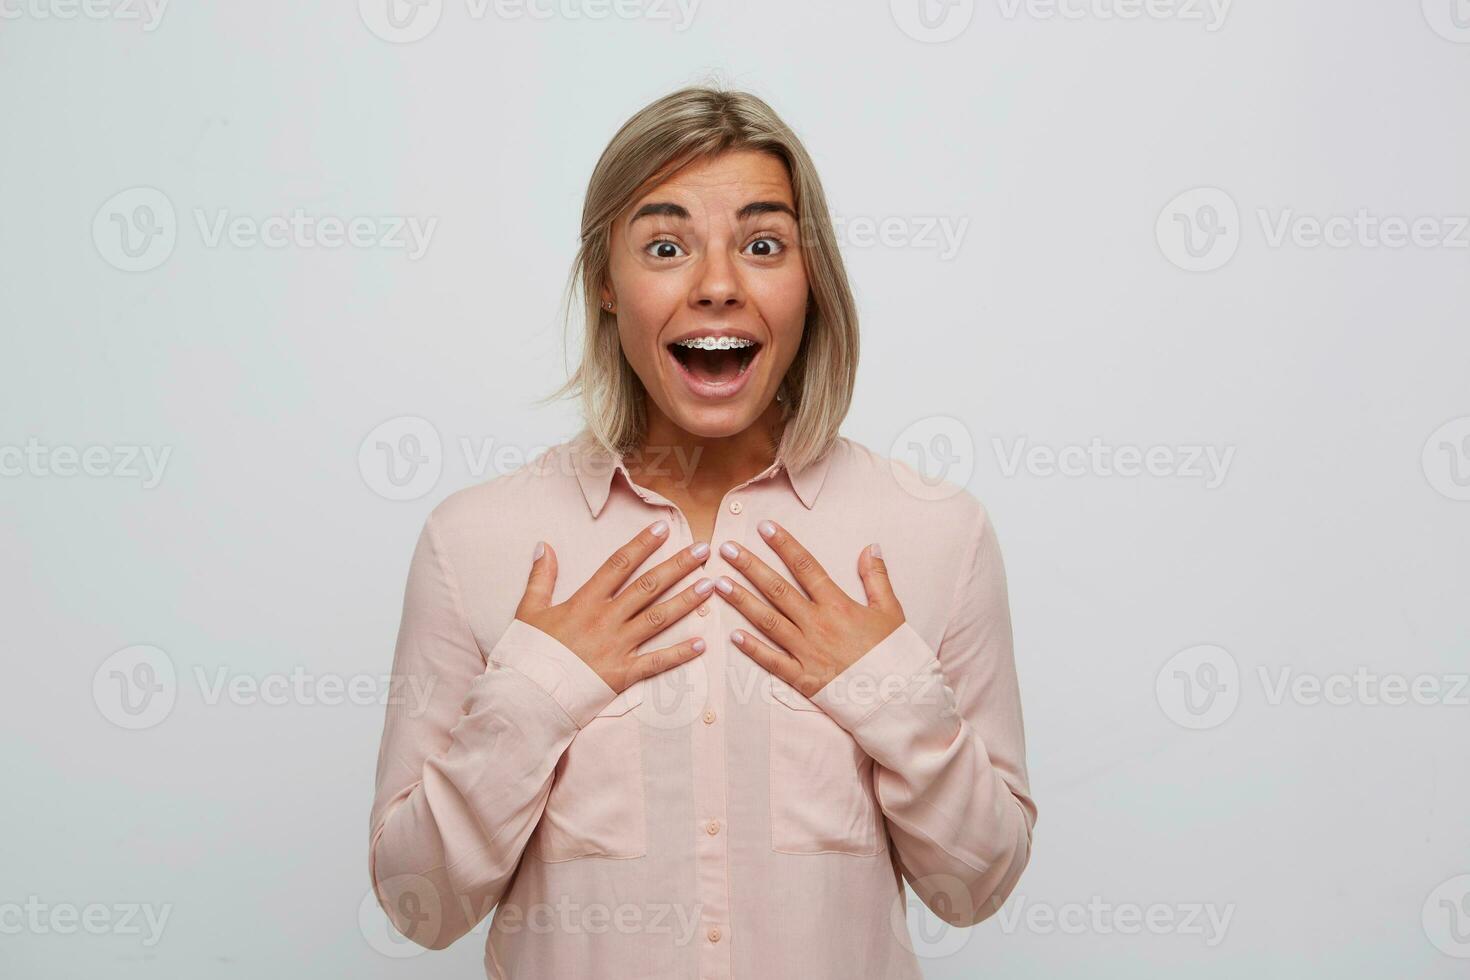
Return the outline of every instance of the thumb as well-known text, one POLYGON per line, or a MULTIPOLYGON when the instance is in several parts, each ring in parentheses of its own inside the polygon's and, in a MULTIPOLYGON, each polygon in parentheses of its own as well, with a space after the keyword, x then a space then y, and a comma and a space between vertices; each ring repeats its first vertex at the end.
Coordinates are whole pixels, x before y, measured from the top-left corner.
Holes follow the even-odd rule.
POLYGON ((866 548, 859 564, 859 573, 865 589, 869 607, 877 609, 890 609, 898 604, 879 545, 875 543, 866 548))
POLYGON ((555 555, 549 544, 538 540, 534 553, 526 589, 516 613, 540 610, 550 606, 557 574, 557 563, 555 555))

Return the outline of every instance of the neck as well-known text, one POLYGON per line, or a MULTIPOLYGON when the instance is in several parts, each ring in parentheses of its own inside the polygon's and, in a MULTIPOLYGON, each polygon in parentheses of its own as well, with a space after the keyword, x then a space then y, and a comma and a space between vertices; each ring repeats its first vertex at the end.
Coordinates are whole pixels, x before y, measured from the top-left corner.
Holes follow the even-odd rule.
POLYGON ((731 488, 759 474, 774 462, 783 425, 781 404, 773 400, 747 428, 730 436, 704 437, 693 434, 674 423, 649 400, 647 406, 648 429, 638 452, 630 454, 626 462, 628 469, 640 484, 671 499, 718 500, 731 488))

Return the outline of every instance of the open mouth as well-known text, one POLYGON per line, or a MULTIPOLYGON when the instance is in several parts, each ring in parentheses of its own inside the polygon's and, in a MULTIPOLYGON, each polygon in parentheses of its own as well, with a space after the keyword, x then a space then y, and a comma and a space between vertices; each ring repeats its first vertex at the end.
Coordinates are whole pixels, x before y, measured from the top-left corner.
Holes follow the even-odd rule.
POLYGON ((735 384, 742 379, 764 345, 743 338, 721 337, 717 338, 697 338, 667 345, 667 349, 686 377, 697 389, 712 391, 735 384))

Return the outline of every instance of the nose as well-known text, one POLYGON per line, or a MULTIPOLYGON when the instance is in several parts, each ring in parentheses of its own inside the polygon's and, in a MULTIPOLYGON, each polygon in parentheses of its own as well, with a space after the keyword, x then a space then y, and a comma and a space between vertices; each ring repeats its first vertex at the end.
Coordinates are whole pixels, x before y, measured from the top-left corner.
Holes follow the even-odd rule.
POLYGON ((722 250, 714 249, 704 257, 692 299, 695 304, 704 309, 710 310, 738 309, 744 303, 743 290, 733 264, 722 250))

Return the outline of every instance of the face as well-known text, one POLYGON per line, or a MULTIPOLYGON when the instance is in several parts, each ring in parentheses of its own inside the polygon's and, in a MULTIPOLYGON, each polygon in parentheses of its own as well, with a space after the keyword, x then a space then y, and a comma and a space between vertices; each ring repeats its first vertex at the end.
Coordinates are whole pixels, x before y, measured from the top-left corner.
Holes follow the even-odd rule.
POLYGON ((660 411, 682 429, 702 437, 726 437, 745 430, 771 404, 800 344, 808 301, 808 283, 800 247, 793 194, 783 161, 773 155, 756 151, 732 151, 692 165, 641 195, 616 221, 611 240, 610 281, 601 299, 613 302, 623 352, 652 399, 650 413, 660 411))

